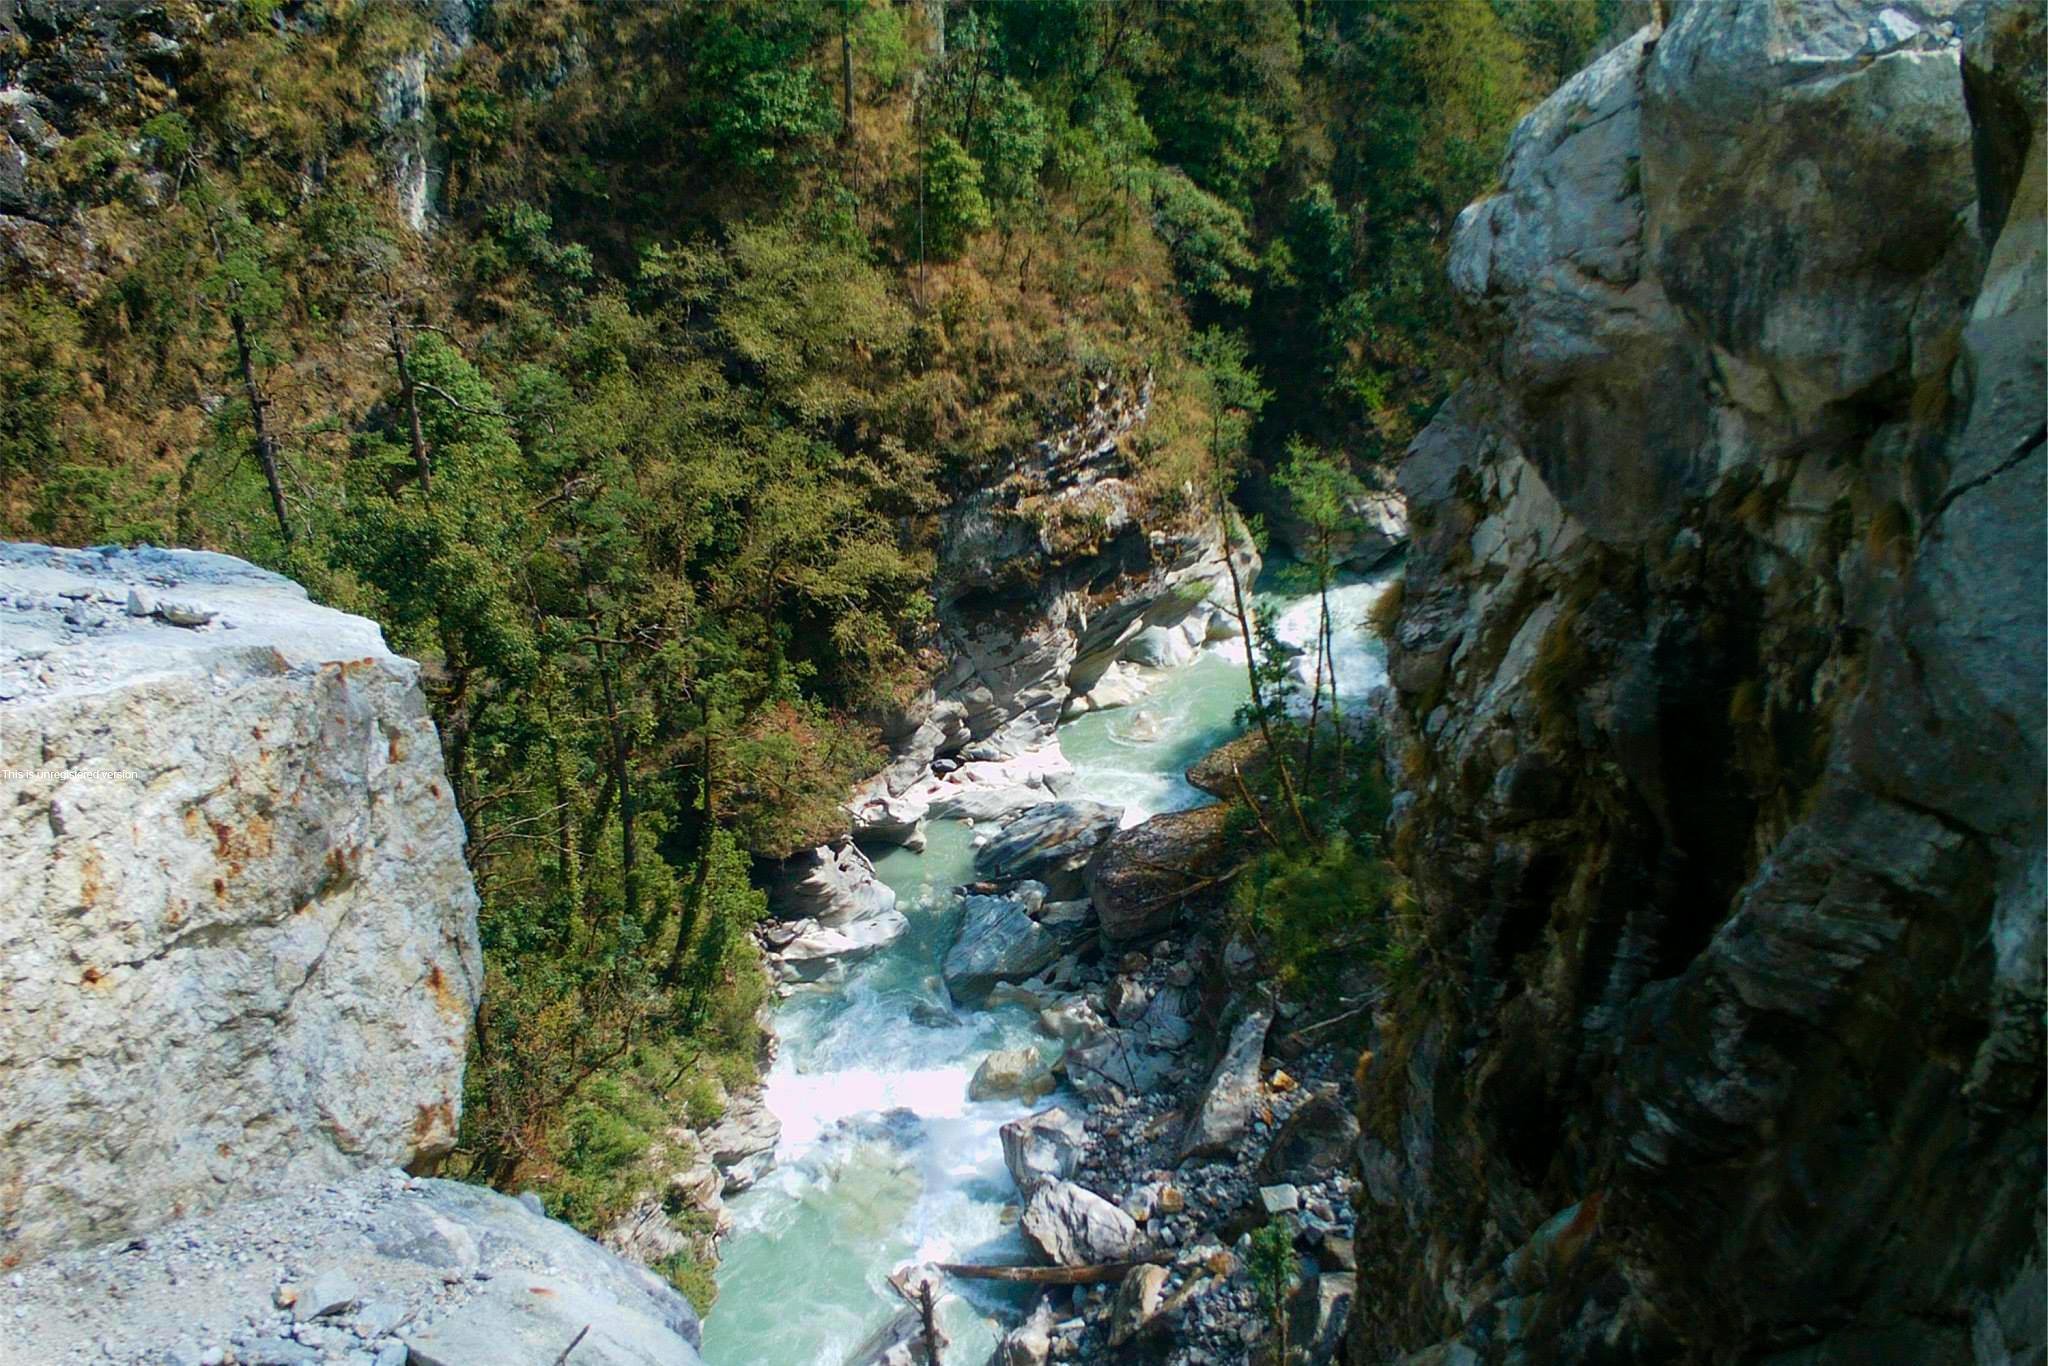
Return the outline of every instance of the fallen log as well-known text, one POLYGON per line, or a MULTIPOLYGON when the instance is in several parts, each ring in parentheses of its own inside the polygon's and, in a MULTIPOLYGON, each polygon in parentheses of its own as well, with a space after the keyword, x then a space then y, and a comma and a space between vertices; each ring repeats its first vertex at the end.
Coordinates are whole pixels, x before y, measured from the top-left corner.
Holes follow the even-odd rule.
POLYGON ((1134 1268, 1144 1265, 1164 1265, 1172 1260, 1166 1253, 1153 1256, 1136 1260, 1089 1265, 1044 1267, 1011 1265, 937 1264, 938 1271, 958 1277, 1049 1285, 1073 1285, 1120 1281, 1134 1268))

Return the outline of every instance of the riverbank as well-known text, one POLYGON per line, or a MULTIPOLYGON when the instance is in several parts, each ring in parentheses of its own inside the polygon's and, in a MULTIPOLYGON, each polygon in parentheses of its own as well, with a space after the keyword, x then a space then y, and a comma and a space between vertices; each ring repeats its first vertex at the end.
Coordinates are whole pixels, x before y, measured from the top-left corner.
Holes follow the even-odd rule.
MULTIPOLYGON (((1260 1079, 1241 1160, 1197 1162, 1180 1179, 1184 1208, 1158 1208, 1175 1164, 1156 1151, 1170 1122, 1208 1078, 1217 1040, 1203 1000, 1234 993, 1215 973, 1228 955, 1211 930, 1156 939, 1145 953, 1104 943, 1092 920, 1065 950, 967 1005, 953 1000, 942 973, 970 909, 958 889, 988 885, 988 849, 1004 822, 929 821, 920 853, 902 847, 877 854, 873 871, 905 923, 896 937, 845 968, 842 981, 800 986, 774 1016, 781 1042, 764 1096, 783 1128, 771 1173, 727 1203, 734 1231, 724 1244, 718 1306, 706 1323, 706 1358, 716 1366, 834 1366, 878 1360, 906 1305, 888 1278, 897 1268, 935 1262, 1026 1262, 1034 1253, 1019 1225, 1025 1197, 1005 1159, 1004 1131, 1053 1106, 1081 1116, 1085 1139, 1074 1178, 1148 1223, 1159 1249, 1219 1265, 1258 1186, 1259 1159, 1299 1109, 1328 1110, 1350 1065, 1328 1049, 1303 1051, 1280 1077, 1260 1079), (1059 1089, 1047 1099, 970 1099, 977 1072, 994 1054, 1035 1053, 1055 1075, 1059 1089), (1087 1065, 1106 1046, 1143 1059, 1142 1074, 1104 1083, 1087 1065), (805 1314, 780 1312, 793 1288, 803 1288, 805 1314)), ((1047 779, 1045 798, 1110 804, 1121 827, 1213 801, 1186 781, 1186 768, 1232 735, 1245 690, 1241 643, 1200 639, 1170 668, 1131 671, 1145 695, 1133 704, 1088 712, 1060 727, 1055 738, 1063 769, 1047 779)), ((954 1280, 939 1306, 949 1360, 982 1362, 1018 1321, 1047 1321, 1048 1352, 1096 1351, 1106 1339, 1111 1288, 1055 1296, 1052 1315, 1033 1288, 954 1280)), ((1168 1273, 1192 1324, 1190 1350, 1242 1338, 1243 1280, 1203 1270, 1211 1285, 1168 1273)), ((1377 585, 1359 583, 1338 594, 1340 678, 1360 701, 1382 676, 1362 622, 1377 585)), ((1349 1191, 1319 1180, 1296 1187, 1304 1218, 1340 1240, 1348 1227, 1349 1191)), ((1284 637, 1310 638, 1315 619, 1296 604, 1268 604, 1284 637)), ((1044 904, 1031 911, 1059 931, 1044 904)))

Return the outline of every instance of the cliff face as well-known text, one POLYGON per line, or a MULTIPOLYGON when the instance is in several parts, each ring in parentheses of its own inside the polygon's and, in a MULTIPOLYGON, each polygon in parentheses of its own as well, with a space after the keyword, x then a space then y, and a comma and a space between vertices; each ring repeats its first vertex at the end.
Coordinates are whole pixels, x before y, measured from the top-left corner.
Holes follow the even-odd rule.
POLYGON ((1460 216, 1450 270, 1488 359, 1414 446, 1401 474, 1416 532, 1390 663, 1395 752, 1403 772, 1393 838, 1424 908, 1419 988, 1387 1018, 1363 1076, 1361 1267, 1352 1359, 1521 1360, 2021 1361, 2042 1351, 2043 359, 2042 27, 2030 4, 1683 2, 1559 90, 1516 131, 1499 191, 1460 216))
MULTIPOLYGON (((1047 798, 1065 764, 1052 756, 1010 762, 1047 746, 1061 717, 1074 709, 1128 704, 1144 687, 1116 670, 1121 660, 1143 656, 1145 631, 1183 625, 1229 593, 1221 530, 1214 515, 1196 504, 1173 512, 1148 505, 1127 447, 1149 412, 1149 385, 1130 391, 1105 384, 1082 419, 1022 453, 1000 477, 958 501, 947 513, 937 585, 939 666, 932 684, 884 728, 895 760, 855 798, 856 832, 871 838, 914 842, 926 816, 988 816, 1047 798), (932 778, 933 760, 953 761, 949 782, 932 778)), ((1260 564, 1247 539, 1235 546, 1238 574, 1248 587, 1260 564)))
POLYGON ((16 545, 0 549, 0 1134, 0 1255, 10 1260, 149 1228, 185 1213, 370 1167, 428 1163, 454 1145, 468 1032, 481 984, 475 896, 462 856, 463 838, 414 664, 390 654, 374 624, 309 603, 297 585, 227 557, 191 552, 66 551, 16 545))

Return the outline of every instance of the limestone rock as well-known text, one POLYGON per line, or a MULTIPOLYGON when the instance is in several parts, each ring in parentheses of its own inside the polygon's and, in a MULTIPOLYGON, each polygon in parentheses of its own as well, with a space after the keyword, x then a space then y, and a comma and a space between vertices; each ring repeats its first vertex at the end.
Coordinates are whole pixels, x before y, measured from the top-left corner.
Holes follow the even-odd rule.
POLYGON ((1092 801, 1047 802, 1023 810, 1006 825, 1000 835, 976 851, 973 865, 981 876, 1000 881, 1030 878, 1046 885, 1049 897, 1064 898, 1078 894, 1082 888, 1082 870, 1099 844, 1117 829, 1121 809, 1092 801))
POLYGON ((842 980, 849 965, 868 957, 901 936, 910 926, 902 912, 891 909, 837 928, 824 926, 814 921, 799 921, 790 926, 793 936, 773 951, 770 959, 779 977, 786 982, 816 983, 842 980))
POLYGON ((770 902, 777 914, 788 920, 812 919, 829 928, 844 927, 856 921, 872 919, 896 909, 897 894, 877 878, 873 864, 850 839, 799 853, 776 868, 770 880, 770 902))
POLYGON ((1030 1101, 1051 1093, 1056 1088, 1056 1081, 1035 1047, 992 1051, 981 1063, 970 1080, 969 1099, 977 1101, 1014 1098, 1030 1101))
POLYGON ((720 1120, 697 1135, 702 1149, 723 1175, 721 1194, 730 1196, 748 1188, 772 1167, 781 1125, 759 1092, 752 1092, 729 1099, 720 1120))
POLYGON ((437 739, 412 662, 391 655, 373 623, 313 605, 293 583, 219 554, 0 548, 0 728, 0 1100, 0 1188, 19 1193, 0 1205, 0 1247, 15 1256, 146 1229, 178 1213, 377 1165, 431 1163, 455 1143, 464 1055, 481 977, 473 892, 437 739), (89 635, 35 602, 78 591, 120 602, 137 582, 203 595, 238 626, 177 629, 154 617, 113 616, 89 635))
POLYGON ((1078 1165, 1085 1140, 1085 1130, 1080 1118, 1058 1106, 1023 1119, 1010 1121, 1001 1127, 1000 1136, 1005 1163, 1021 1194, 1028 1198, 1045 1183, 1069 1181, 1078 1165))
POLYGON ((1136 1223, 1118 1207, 1090 1191, 1064 1180, 1041 1185, 1029 1201, 1022 1218, 1021 1231, 1028 1247, 1041 1262, 1062 1267, 1132 1260, 1143 1254, 1146 1242, 1136 1223))
POLYGON ((1060 940, 1040 926, 1029 913, 1027 899, 1014 894, 1001 896, 969 896, 962 901, 964 917, 958 936, 942 962, 942 976, 954 999, 968 1003, 983 1000, 997 983, 1023 981, 1054 963, 1063 952, 1060 940))
POLYGON ((1213 1069, 1200 1102, 1180 1141, 1180 1158, 1229 1155, 1247 1131, 1260 1093, 1260 1066, 1271 1015, 1262 1011, 1253 1011, 1237 1023, 1213 1069))

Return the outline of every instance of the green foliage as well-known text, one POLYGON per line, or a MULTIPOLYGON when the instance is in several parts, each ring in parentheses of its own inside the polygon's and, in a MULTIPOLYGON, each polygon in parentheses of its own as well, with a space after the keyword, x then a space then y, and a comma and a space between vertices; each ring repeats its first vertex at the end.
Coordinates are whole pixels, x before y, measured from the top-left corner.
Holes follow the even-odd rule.
POLYGON ((925 155, 925 191, 924 240, 926 249, 934 258, 947 259, 960 255, 972 235, 990 228, 994 220, 983 188, 981 165, 950 134, 938 133, 932 137, 925 155))
POLYGON ((1277 1218, 1252 1233, 1246 1259, 1246 1267, 1254 1292, 1271 1322, 1277 1349, 1274 1360, 1281 1362, 1288 1361, 1287 1326, 1287 1305, 1300 1271, 1299 1259, 1293 1244, 1293 1230, 1286 1220, 1277 1218))
MULTIPOLYGON (((1428 410, 1450 333, 1437 277, 1449 218, 1486 176, 1535 66, 1556 66, 1591 42, 1578 0, 1444 0, 1443 5, 1099 4, 1086 0, 952 0, 943 60, 925 47, 927 10, 875 0, 714 0, 674 7, 559 0, 479 10, 473 42, 436 82, 427 127, 446 164, 428 237, 397 217, 379 81, 431 39, 424 10, 383 0, 307 9, 246 0, 30 162, 30 187, 93 251, 0 297, 0 512, 12 530, 71 542, 141 539, 216 547, 289 571, 420 658, 479 892, 487 965, 456 1170, 503 1184, 538 1184, 586 1228, 613 1217, 643 1181, 651 1142, 679 1113, 702 1121, 751 1076, 766 982, 747 928, 764 912, 751 869, 844 831, 843 795, 879 758, 866 724, 924 681, 939 508, 1112 383, 1153 383, 1152 415, 1130 446, 1130 484, 1151 525, 1215 511, 1247 470, 1278 465, 1312 524, 1428 410), (257 459, 255 417, 265 418, 294 542, 287 552, 257 459), (854 53, 852 90, 840 83, 841 34, 854 53)), ((1267 638, 1257 657, 1280 743, 1303 748, 1301 804, 1312 834, 1248 868, 1239 912, 1306 990, 1314 935, 1392 955, 1391 887, 1373 856, 1375 788, 1286 712, 1295 673, 1267 638)), ((1050 539, 1079 546, 1104 534, 1099 508, 1040 510, 1050 539)), ((694 1255, 667 1270, 695 1296, 710 1292, 694 1255)))

